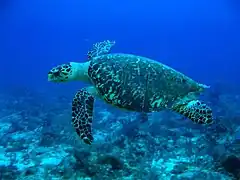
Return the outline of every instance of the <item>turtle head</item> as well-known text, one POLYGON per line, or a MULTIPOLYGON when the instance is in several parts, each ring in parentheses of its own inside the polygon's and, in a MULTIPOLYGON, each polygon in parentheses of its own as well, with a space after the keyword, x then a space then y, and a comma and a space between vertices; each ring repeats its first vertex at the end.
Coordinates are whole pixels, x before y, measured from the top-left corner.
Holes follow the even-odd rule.
POLYGON ((88 80, 88 74, 87 76, 88 68, 88 67, 86 63, 79 63, 71 62, 65 64, 59 65, 51 69, 48 73, 48 81, 53 82, 67 82, 77 80, 81 80, 83 81, 88 80))

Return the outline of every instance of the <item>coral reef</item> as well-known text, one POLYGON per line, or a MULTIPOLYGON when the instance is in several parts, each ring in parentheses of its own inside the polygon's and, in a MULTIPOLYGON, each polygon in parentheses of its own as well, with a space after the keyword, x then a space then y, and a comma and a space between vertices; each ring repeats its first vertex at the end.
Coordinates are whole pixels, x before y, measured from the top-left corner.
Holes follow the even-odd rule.
POLYGON ((146 115, 144 114, 125 112, 114 108, 101 102, 97 102, 94 115, 93 129, 95 140, 92 146, 84 145, 71 126, 71 97, 60 95, 54 95, 25 88, 20 88, 1 92, 0 137, 0 180, 24 180, 29 179, 46 180, 51 179, 76 180, 80 179, 107 180, 142 180, 189 180, 197 180, 201 179, 210 180, 225 180, 240 179, 240 113, 239 109, 240 103, 240 96, 235 92, 227 93, 223 91, 212 91, 205 97, 212 105, 216 114, 216 122, 210 126, 199 126, 186 119, 173 113, 163 112, 146 115))

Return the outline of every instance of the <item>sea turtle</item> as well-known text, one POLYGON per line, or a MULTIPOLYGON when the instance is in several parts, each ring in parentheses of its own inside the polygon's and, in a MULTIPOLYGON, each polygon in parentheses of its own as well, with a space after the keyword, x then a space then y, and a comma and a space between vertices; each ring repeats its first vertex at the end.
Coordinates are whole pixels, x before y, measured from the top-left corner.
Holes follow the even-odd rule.
POLYGON ((196 98, 205 89, 210 87, 195 81, 183 74, 166 65, 148 58, 131 54, 115 53, 109 53, 115 42, 109 41, 105 41, 94 44, 92 49, 88 53, 88 57, 89 61, 81 63, 73 62, 60 65, 51 69, 48 74, 48 80, 52 82, 66 82, 76 80, 88 82, 90 86, 77 91, 72 101, 72 123, 77 133, 86 144, 91 144, 93 141, 92 130, 93 110, 95 97, 98 97, 110 104, 121 109, 138 112, 148 113, 153 112, 158 112, 167 109, 178 113, 188 118, 194 122, 200 124, 211 124, 213 121, 211 108, 196 98))

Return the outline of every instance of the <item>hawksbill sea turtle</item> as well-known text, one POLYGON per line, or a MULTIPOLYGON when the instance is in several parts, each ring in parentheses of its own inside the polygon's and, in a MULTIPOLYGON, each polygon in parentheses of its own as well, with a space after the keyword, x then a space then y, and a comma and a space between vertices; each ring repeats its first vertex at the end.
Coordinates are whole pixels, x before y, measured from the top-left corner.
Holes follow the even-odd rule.
POLYGON ((157 112, 167 109, 178 113, 198 124, 211 124, 213 120, 212 112, 211 108, 197 98, 204 89, 209 88, 209 86, 199 83, 172 68, 157 61, 144 57, 130 54, 118 53, 109 53, 115 42, 109 40, 94 44, 92 49, 88 53, 88 61, 82 63, 72 62, 56 66, 49 71, 47 79, 51 82, 68 82, 73 80, 88 82, 90 86, 77 91, 72 101, 72 123, 77 133, 86 144, 91 144, 93 141, 92 126, 94 103, 96 96, 108 103, 116 107, 130 111, 140 112, 144 113, 157 112))

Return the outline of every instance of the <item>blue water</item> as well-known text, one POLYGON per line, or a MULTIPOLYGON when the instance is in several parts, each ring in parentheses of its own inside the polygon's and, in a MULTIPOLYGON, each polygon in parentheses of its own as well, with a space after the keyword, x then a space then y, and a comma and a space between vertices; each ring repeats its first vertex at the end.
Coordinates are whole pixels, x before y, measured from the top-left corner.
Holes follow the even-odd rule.
POLYGON ((39 0, 32 1, 28 0, 3 0, 1 5, 0 22, 0 49, 1 69, 1 81, 5 83, 22 83, 35 85, 48 86, 46 79, 46 72, 53 66, 60 63, 71 61, 85 61, 87 51, 94 42, 109 39, 115 40, 117 43, 114 52, 124 52, 137 54, 150 57, 167 64, 187 74, 197 80, 210 84, 221 81, 232 83, 239 83, 238 68, 239 70, 240 26, 240 6, 238 2, 233 0, 211 1, 201 0, 194 1, 187 0, 179 1, 175 0, 167 1, 159 1, 155 0, 145 1, 112 1, 108 0, 98 1, 81 1, 73 0, 69 1, 57 0, 53 1, 39 0))
MULTIPOLYGON (((8 138, 14 138, 18 127, 23 122, 27 124, 29 132, 34 132, 31 136, 25 135, 23 144, 37 141, 45 136, 52 133, 56 125, 65 126, 64 122, 70 123, 71 98, 78 89, 85 85, 80 82, 75 82, 60 84, 51 83, 47 81, 47 73, 54 66, 71 61, 82 62, 87 61, 87 53, 93 43, 105 40, 113 40, 117 42, 113 48, 113 52, 131 53, 151 58, 168 65, 200 82, 211 86, 213 90, 208 95, 207 103, 212 105, 217 121, 223 123, 209 130, 194 125, 188 120, 184 120, 166 113, 153 115, 150 122, 142 121, 150 126, 141 130, 135 122, 128 124, 120 118, 136 117, 125 112, 116 111, 101 104, 95 109, 98 114, 99 122, 95 131, 100 140, 106 137, 110 138, 110 133, 117 131, 109 145, 102 147, 100 146, 90 151, 103 153, 123 153, 120 159, 126 162, 132 162, 133 171, 123 169, 124 177, 133 175, 136 180, 150 179, 150 175, 145 176, 145 172, 151 172, 163 174, 163 160, 167 165, 173 157, 167 153, 179 150, 176 154, 181 154, 188 157, 196 156, 210 160, 208 163, 212 165, 211 158, 217 163, 224 153, 226 162, 224 168, 235 177, 239 178, 240 164, 239 149, 230 145, 233 141, 239 143, 240 136, 239 131, 235 132, 240 125, 240 114, 239 110, 240 102, 240 78, 239 74, 240 64, 240 0, 150 0, 146 1, 142 0, 67 0, 0 0, 0 95, 1 119, 0 123, 8 123, 5 118, 6 114, 14 116, 12 125, 16 129, 7 130, 6 135, 1 134, 5 129, 0 129, 0 148, 9 149, 5 142, 11 142, 8 138), (47 125, 48 132, 38 136, 35 129, 43 120, 47 125), (139 139, 145 145, 140 146, 137 139, 145 135, 135 136, 140 131, 144 133, 149 129, 150 137, 139 139), (114 138, 123 137, 127 139, 123 142, 113 140, 114 138), (156 152, 161 152, 162 161, 157 158, 156 152), (119 121, 125 129, 118 131, 119 121), (147 165, 151 166, 152 170, 141 169, 147 165), (234 154, 237 158, 227 158, 229 154, 234 154), (20 112, 22 119, 18 119, 16 114, 20 112), (230 165, 236 163, 237 171, 230 165), (36 138, 28 142, 28 138, 36 138), (158 125, 151 125, 152 121, 158 125), (58 99, 53 97, 59 94, 58 99), (170 145, 175 148, 170 150, 170 145), (201 138, 206 135, 205 139, 201 138)), ((45 145, 63 161, 64 167, 70 167, 65 175, 73 174, 71 165, 65 163, 71 161, 72 151, 67 152, 69 157, 60 158, 60 146, 66 142, 58 138, 65 135, 56 131, 51 140, 47 141, 36 147, 38 149, 45 145), (59 147, 55 148, 56 143, 59 147)), ((8 176, 2 176, 3 166, 0 159, 0 180, 10 180, 8 176)), ((80 157, 88 162, 84 157, 89 150, 82 147, 80 157)), ((36 164, 36 170, 41 167, 34 155, 28 155, 36 164)), ((23 173, 19 166, 21 160, 15 160, 18 162, 16 176, 23 173)), ((193 162, 195 167, 205 166, 201 159, 197 162, 193 162)), ((219 180, 222 173, 212 176, 210 180, 219 180)), ((174 175, 183 173, 179 167, 179 170, 169 171, 174 175)), ((19 151, 15 151, 18 147, 15 143, 14 153, 22 152, 22 146, 19 151)), ((111 157, 105 158, 115 162, 119 161, 111 157)), ((43 155, 41 161, 47 164, 43 155)), ((181 178, 190 177, 195 178, 189 174, 181 178)), ((51 178, 59 175, 55 172, 51 178)), ((20 132, 26 132, 23 127, 20 132)), ((75 132, 65 130, 70 134, 75 132)), ((14 142, 23 142, 19 140, 14 140, 14 142)), ((5 124, 0 127, 9 127, 5 124)), ((175 163, 180 166, 182 162, 175 163)))

